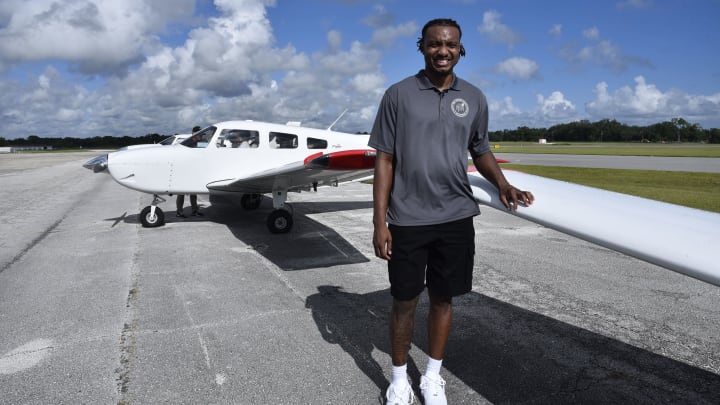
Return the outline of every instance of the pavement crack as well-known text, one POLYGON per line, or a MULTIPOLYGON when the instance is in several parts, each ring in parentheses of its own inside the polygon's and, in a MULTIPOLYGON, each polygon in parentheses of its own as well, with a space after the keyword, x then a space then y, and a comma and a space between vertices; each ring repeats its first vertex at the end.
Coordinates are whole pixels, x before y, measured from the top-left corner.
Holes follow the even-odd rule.
POLYGON ((131 273, 131 285, 127 296, 125 305, 126 309, 125 321, 119 339, 119 366, 116 370, 116 375, 117 389, 119 396, 118 405, 123 405, 131 403, 129 395, 129 389, 133 364, 135 359, 136 349, 136 341, 138 329, 138 320, 136 314, 136 304, 139 291, 139 275, 134 263, 137 263, 137 257, 134 257, 131 273))

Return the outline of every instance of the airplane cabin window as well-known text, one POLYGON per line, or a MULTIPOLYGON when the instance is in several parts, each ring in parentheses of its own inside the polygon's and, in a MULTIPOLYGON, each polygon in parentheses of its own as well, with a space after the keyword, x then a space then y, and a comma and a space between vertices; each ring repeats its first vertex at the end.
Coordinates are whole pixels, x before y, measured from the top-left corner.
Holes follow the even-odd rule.
POLYGON ((328 145, 327 141, 323 139, 313 138, 309 137, 308 139, 307 137, 307 148, 310 149, 327 149, 328 145))
POLYGON ((297 135, 289 134, 285 133, 269 132, 269 144, 271 148, 288 149, 293 149, 298 147, 298 139, 297 135))
POLYGON ((219 136, 218 143, 223 142, 223 147, 227 146, 233 148, 257 148, 259 144, 259 135, 258 131, 237 129, 224 129, 219 136))

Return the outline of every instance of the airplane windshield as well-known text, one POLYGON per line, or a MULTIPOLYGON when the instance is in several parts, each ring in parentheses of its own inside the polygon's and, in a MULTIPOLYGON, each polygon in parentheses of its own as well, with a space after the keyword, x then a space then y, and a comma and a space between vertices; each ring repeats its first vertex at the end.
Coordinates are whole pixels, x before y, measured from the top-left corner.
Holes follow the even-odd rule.
POLYGON ((170 145, 174 143, 175 138, 174 134, 173 136, 168 137, 163 140, 158 144, 162 145, 170 145))
POLYGON ((210 140, 216 129, 216 127, 212 126, 205 129, 195 133, 181 143, 184 146, 194 148, 204 148, 208 146, 210 140))

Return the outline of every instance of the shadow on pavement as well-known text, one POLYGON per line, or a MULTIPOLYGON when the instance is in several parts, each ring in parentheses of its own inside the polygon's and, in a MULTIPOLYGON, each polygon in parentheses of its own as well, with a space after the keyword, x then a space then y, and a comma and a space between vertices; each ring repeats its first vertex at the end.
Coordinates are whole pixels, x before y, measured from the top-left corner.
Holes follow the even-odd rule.
POLYGON ((265 197, 260 209, 246 210, 232 200, 222 200, 214 198, 211 205, 205 209, 206 217, 215 222, 226 225, 236 238, 255 249, 262 255, 284 271, 300 270, 366 262, 370 260, 333 229, 309 217, 310 214, 338 211, 345 211, 369 208, 373 205, 368 201, 314 202, 303 202, 291 203, 294 222, 293 230, 286 234, 271 234, 266 225, 266 218, 273 208, 269 198, 265 197))
MULTIPOLYGON (((521 403, 646 404, 669 403, 720 404, 720 376, 554 319, 472 292, 454 300, 454 325, 443 366, 453 376, 492 403, 521 403)), ((378 387, 381 394, 389 384, 382 371, 389 366, 388 310, 391 302, 389 290, 358 294, 344 292, 341 286, 318 286, 318 293, 307 297, 306 307, 310 309, 319 330, 326 341, 340 345, 355 361, 358 366, 378 387), (379 364, 370 356, 375 347, 388 355, 387 360, 379 364)), ((427 300, 424 293, 417 312, 414 344, 427 353, 426 326, 427 300)), ((416 390, 419 379, 418 365, 423 370, 427 354, 410 351, 415 363, 409 363, 408 369, 416 390)), ((448 383, 447 390, 449 403, 463 403, 463 389, 448 383)))
MULTIPOLYGON (((288 234, 271 234, 266 225, 266 219, 272 208, 272 203, 269 197, 264 197, 260 208, 253 210, 243 210, 238 197, 227 197, 211 196, 209 205, 200 204, 200 210, 204 216, 181 218, 177 218, 174 211, 163 210, 166 223, 189 223, 209 221, 227 226, 236 238, 254 249, 284 271, 291 271, 367 262, 370 260, 334 230, 312 219, 308 215, 318 213, 372 208, 372 201, 308 202, 289 203, 293 210, 294 226, 288 234)), ((117 218, 105 218, 114 226, 119 222, 140 225, 138 213, 129 214, 124 213, 117 218)), ((186 206, 186 214, 190 214, 186 206)))

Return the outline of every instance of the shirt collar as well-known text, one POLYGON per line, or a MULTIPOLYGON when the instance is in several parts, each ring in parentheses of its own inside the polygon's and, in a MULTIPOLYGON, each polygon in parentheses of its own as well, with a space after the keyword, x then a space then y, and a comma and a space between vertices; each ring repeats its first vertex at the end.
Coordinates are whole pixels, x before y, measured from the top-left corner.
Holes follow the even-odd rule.
MULTIPOLYGON (((415 76, 418 84, 418 86, 421 90, 425 90, 436 89, 434 85, 425 74, 424 70, 420 70, 415 76)), ((458 90, 456 86, 458 81, 457 75, 453 74, 453 80, 448 90, 458 90)))

